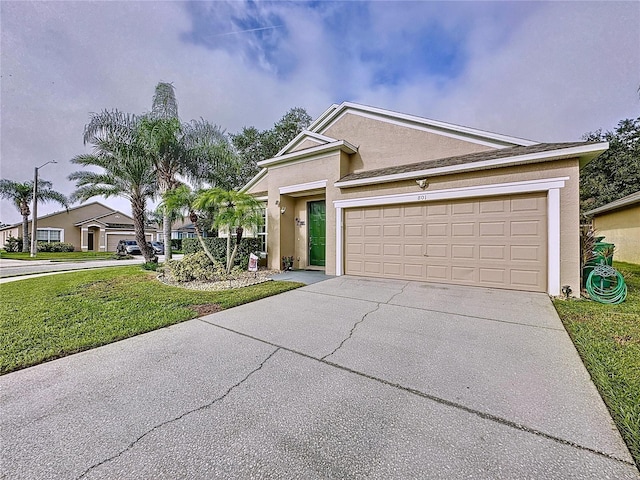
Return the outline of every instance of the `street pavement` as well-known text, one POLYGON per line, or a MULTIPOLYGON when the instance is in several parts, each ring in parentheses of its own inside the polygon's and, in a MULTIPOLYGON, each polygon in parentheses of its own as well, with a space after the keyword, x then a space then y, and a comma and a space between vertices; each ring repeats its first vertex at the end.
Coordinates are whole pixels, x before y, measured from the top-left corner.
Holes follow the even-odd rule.
MULTIPOLYGON (((52 274, 69 271, 129 265, 135 265, 144 263, 144 258, 140 256, 136 256, 132 259, 128 260, 105 260, 85 261, 53 262, 49 260, 22 260, 4 259, 0 258, 0 283, 5 283, 23 279, 27 277, 39 276, 52 274)), ((160 262, 164 262, 164 254, 158 257, 160 262)), ((180 259, 183 255, 174 255, 174 259, 180 259)))
POLYGON ((0 435, 2 475, 7 478, 49 479, 232 478, 459 478, 640 479, 639 473, 547 296, 520 292, 343 276, 316 283, 306 287, 0 377, 0 435))

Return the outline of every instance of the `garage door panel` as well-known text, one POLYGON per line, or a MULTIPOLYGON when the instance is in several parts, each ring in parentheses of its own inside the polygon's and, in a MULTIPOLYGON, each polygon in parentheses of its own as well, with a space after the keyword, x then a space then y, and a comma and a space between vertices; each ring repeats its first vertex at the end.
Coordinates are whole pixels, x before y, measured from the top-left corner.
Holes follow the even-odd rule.
POLYGON ((404 255, 407 257, 422 257, 423 255, 424 247, 423 243, 419 243, 421 244, 405 244, 404 247, 404 255))
POLYGON ((504 237, 506 229, 506 222, 503 221, 499 222, 479 222, 479 232, 481 236, 485 237, 489 236, 493 236, 504 237))
POLYGON ((448 230, 449 224, 443 223, 436 223, 432 224, 426 224, 426 231, 427 237, 444 237, 448 236, 448 230))
POLYGON ((510 224, 511 232, 511 236, 516 237, 528 236, 536 238, 540 236, 541 232, 541 222, 537 220, 533 220, 529 221, 511 221, 510 224))
POLYGON ((396 206, 368 207, 345 210, 345 273, 357 275, 386 276, 397 278, 537 291, 546 291, 546 266, 547 256, 546 233, 546 194, 527 194, 523 195, 436 202, 396 206))
POLYGON ((539 246, 535 245, 512 245, 510 252, 510 257, 512 261, 532 261, 537 262, 543 260, 540 256, 540 250, 539 246))
POLYGON ((427 257, 432 258, 448 258, 448 254, 449 246, 448 244, 430 244, 426 246, 426 253, 427 257))

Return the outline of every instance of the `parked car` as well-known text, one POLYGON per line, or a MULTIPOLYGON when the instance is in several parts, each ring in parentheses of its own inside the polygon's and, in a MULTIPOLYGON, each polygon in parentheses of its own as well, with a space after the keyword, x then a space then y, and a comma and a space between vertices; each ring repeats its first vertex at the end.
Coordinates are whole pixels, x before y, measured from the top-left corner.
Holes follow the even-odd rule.
POLYGON ((135 255, 134 254, 140 255, 141 251, 136 241, 134 240, 120 240, 117 247, 116 251, 120 252, 123 248, 127 254, 135 255))
POLYGON ((164 243, 162 242, 152 241, 154 242, 147 242, 147 245, 154 249, 155 254, 164 254, 164 243))

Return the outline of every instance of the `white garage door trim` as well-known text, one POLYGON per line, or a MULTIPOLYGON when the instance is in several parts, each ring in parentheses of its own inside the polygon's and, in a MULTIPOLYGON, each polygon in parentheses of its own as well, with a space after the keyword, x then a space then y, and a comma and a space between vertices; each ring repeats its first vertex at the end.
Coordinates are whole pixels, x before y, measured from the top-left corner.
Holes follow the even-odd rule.
POLYGON ((438 190, 428 192, 397 194, 382 196, 366 197, 344 200, 338 200, 333 202, 336 209, 336 276, 344 275, 343 243, 344 239, 343 226, 343 209, 355 207, 376 206, 456 199, 475 197, 482 197, 511 194, 539 192, 544 191, 548 192, 547 207, 548 279, 547 284, 548 294, 556 296, 560 295, 560 188, 564 187, 569 177, 554 178, 467 187, 438 190))

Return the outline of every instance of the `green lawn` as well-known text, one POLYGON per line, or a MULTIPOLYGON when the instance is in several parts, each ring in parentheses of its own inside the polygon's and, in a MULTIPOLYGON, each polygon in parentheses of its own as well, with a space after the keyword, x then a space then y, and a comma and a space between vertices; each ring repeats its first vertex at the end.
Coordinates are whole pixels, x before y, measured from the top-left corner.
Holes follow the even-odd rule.
POLYGON ((70 261, 86 261, 112 259, 114 255, 112 252, 39 252, 36 257, 32 258, 29 252, 21 253, 9 253, 2 251, 0 253, 0 258, 6 259, 25 260, 29 261, 34 260, 70 261))
POLYGON ((622 273, 628 286, 628 296, 625 302, 619 305, 606 305, 586 300, 554 301, 556 309, 572 339, 590 374, 612 415, 635 460, 636 464, 640 466, 640 265, 616 262, 613 266, 622 273))
POLYGON ((216 292, 202 292, 166 286, 157 281, 155 273, 146 271, 137 266, 130 266, 61 274, 1 284, 0 321, 0 375, 8 372, 147 332, 199 316, 198 311, 205 312, 232 307, 303 286, 298 283, 273 281, 238 289, 216 292))

